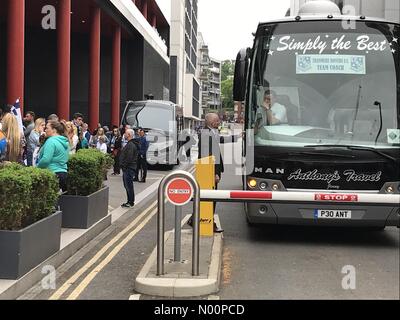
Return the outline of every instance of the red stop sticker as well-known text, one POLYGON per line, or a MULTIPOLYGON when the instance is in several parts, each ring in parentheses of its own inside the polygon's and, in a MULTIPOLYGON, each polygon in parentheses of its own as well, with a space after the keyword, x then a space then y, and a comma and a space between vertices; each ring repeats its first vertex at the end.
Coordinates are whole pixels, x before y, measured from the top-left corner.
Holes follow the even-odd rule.
POLYGON ((190 202, 193 196, 193 189, 189 181, 183 178, 177 178, 168 183, 168 184, 166 188, 166 194, 168 201, 174 205, 179 206, 183 206, 190 202))
POLYGON ((358 195, 348 194, 315 194, 315 200, 318 201, 324 201, 343 202, 358 202, 358 195))

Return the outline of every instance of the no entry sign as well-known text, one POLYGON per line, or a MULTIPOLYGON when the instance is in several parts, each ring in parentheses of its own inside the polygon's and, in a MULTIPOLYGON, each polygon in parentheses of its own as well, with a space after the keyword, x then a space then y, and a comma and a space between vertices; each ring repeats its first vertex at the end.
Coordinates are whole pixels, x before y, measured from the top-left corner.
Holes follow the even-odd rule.
POLYGON ((183 178, 177 178, 168 183, 168 184, 166 188, 166 194, 168 201, 174 205, 179 206, 183 206, 190 202, 193 196, 193 189, 189 181, 183 178))

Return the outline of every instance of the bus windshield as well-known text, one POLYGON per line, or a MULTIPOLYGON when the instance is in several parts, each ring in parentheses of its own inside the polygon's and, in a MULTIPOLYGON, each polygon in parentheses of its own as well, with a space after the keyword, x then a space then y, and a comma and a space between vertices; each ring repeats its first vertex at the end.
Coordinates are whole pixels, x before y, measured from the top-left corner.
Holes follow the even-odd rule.
POLYGON ((170 108, 160 105, 148 103, 133 103, 129 105, 126 115, 126 122, 134 128, 140 128, 155 130, 160 130, 164 132, 169 132, 174 129, 174 126, 170 127, 174 120, 174 113, 172 107, 170 108))
POLYGON ((267 25, 263 31, 257 33, 254 52, 255 58, 251 68, 251 88, 247 113, 248 127, 254 128, 256 145, 266 146, 298 147, 324 145, 340 145, 361 146, 385 149, 400 147, 399 109, 399 65, 400 37, 398 25, 374 22, 356 22, 353 29, 344 29, 341 21, 328 21, 324 23, 313 21, 267 25))

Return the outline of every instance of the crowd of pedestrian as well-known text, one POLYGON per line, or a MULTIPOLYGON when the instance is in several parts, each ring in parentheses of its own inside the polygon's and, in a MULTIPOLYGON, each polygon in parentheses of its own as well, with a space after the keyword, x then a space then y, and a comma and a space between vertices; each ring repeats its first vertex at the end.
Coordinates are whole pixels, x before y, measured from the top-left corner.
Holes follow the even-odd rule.
POLYGON ((111 132, 108 127, 99 125, 96 129, 91 132, 81 113, 76 113, 71 121, 61 119, 55 114, 51 114, 47 119, 37 118, 34 112, 28 111, 23 119, 22 131, 17 117, 11 111, 13 106, 8 105, 0 110, 0 162, 13 162, 28 166, 32 166, 50 170, 58 177, 61 191, 66 191, 67 186, 68 164, 69 156, 74 154, 81 149, 94 148, 105 154, 110 154, 114 160, 114 166, 112 175, 116 176, 120 175, 122 169, 124 185, 127 191, 128 201, 123 205, 131 207, 134 205, 134 196, 133 181, 139 181, 139 170, 143 171, 140 182, 145 182, 147 173, 147 161, 146 156, 149 145, 143 130, 136 132, 129 126, 113 127, 111 132))

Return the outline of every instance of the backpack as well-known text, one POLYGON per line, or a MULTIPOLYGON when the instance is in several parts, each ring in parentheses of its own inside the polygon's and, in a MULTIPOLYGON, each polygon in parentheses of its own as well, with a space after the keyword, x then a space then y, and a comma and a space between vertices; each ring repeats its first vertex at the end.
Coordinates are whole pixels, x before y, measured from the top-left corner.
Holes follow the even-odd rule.
POLYGON ((78 139, 78 142, 76 148, 76 152, 77 152, 81 149, 83 149, 82 145, 82 141, 79 137, 78 139))
POLYGON ((7 141, 5 136, 0 130, 0 161, 2 161, 5 157, 7 149, 7 141))

